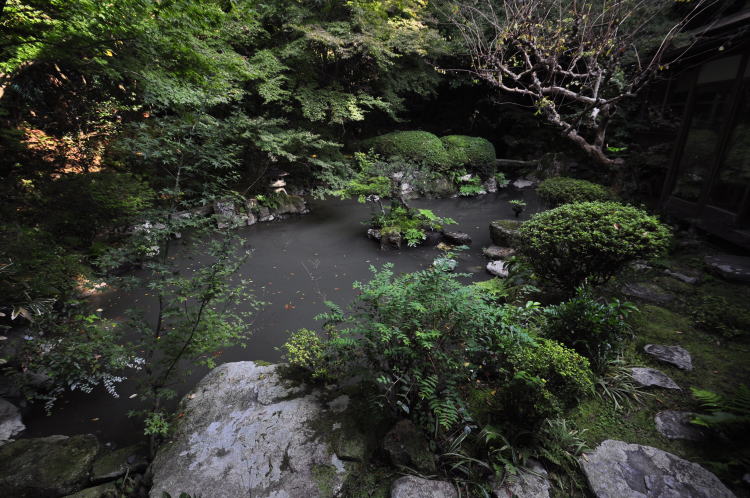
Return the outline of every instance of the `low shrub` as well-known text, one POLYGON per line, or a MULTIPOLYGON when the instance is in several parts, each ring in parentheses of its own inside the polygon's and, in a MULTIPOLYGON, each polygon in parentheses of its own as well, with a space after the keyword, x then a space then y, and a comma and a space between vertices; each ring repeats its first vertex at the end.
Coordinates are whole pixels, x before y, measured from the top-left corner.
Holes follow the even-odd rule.
POLYGON ((537 188, 537 194, 549 205, 553 207, 568 203, 592 201, 603 201, 612 200, 613 196, 605 186, 594 183, 584 180, 565 177, 554 177, 545 180, 540 183, 537 188))
POLYGON ((613 202, 583 202, 568 204, 537 214, 521 225, 518 233, 519 249, 528 260, 539 277, 571 291, 587 280, 595 284, 605 282, 624 267, 627 263, 636 259, 648 259, 662 254, 668 247, 671 235, 670 230, 655 217, 637 208, 613 202))
POLYGON ((282 347, 284 353, 284 357, 292 368, 309 371, 311 378, 315 380, 326 379, 328 372, 325 363, 324 350, 324 346, 323 342, 316 332, 305 328, 303 328, 294 332, 282 347))
POLYGON ((614 358, 621 352, 624 341, 631 332, 630 326, 626 320, 630 313, 637 310, 633 304, 615 299, 608 302, 596 299, 587 288, 579 288, 575 296, 569 300, 557 305, 545 308, 544 312, 546 319, 544 330, 546 336, 565 344, 589 359, 595 371, 601 374, 607 367, 610 360, 614 358))
POLYGON ((732 338, 750 335, 750 311, 746 308, 730 302, 728 299, 720 296, 702 296, 701 301, 692 311, 692 317, 696 326, 701 329, 707 332, 721 335, 727 338, 732 338))
MULTIPOLYGON (((323 316, 332 338, 324 343, 326 367, 332 378, 358 376, 379 391, 378 403, 394 416, 410 418, 439 441, 445 441, 453 431, 475 423, 501 425, 510 431, 536 427, 547 417, 558 413, 592 388, 592 377, 587 360, 565 346, 545 338, 537 339, 526 329, 537 309, 533 307, 500 306, 483 298, 473 286, 462 285, 458 280, 461 276, 433 268, 413 273, 394 276, 391 264, 380 270, 373 269, 374 277, 369 283, 354 285, 361 292, 346 312, 332 304, 332 312, 323 316)), ((318 367, 314 361, 307 366, 301 364, 311 376, 318 367)))
POLYGON ((378 214, 374 216, 371 222, 372 227, 380 230, 382 235, 400 235, 403 240, 405 240, 410 247, 414 247, 423 241, 426 237, 426 232, 430 230, 440 230, 446 225, 455 223, 454 219, 440 217, 434 214, 431 210, 423 209, 414 209, 401 206, 394 206, 385 214, 378 214))
POLYGON ((395 157, 443 170, 448 169, 453 165, 442 142, 436 135, 425 131, 412 130, 410 131, 397 131, 375 137, 365 141, 364 146, 373 148, 377 153, 387 157, 395 157))
POLYGON ((477 167, 487 165, 494 162, 496 158, 496 152, 493 144, 484 138, 460 135, 448 135, 440 138, 444 146, 453 167, 472 166, 477 167))

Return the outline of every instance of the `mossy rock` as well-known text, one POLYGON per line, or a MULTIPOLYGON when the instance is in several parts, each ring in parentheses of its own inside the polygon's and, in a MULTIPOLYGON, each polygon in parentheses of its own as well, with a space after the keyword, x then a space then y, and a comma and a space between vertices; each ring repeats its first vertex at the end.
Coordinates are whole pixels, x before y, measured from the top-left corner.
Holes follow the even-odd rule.
POLYGON ((489 226, 490 236, 495 245, 503 247, 513 247, 517 246, 518 240, 518 232, 523 222, 519 220, 506 219, 492 221, 489 226))
POLYGON ((440 138, 444 146, 452 164, 454 167, 467 166, 479 166, 491 164, 496 160, 496 152, 493 144, 484 138, 461 135, 451 135, 440 138))
POLYGON ((94 435, 86 435, 66 436, 58 435, 41 438, 21 439, 0 447, 0 489, 4 496, 12 496, 17 498, 47 496, 60 496, 69 494, 79 490, 87 483, 92 464, 99 451, 99 443, 94 435))
POLYGON ((397 157, 406 160, 445 170, 449 169, 452 165, 450 159, 442 141, 435 135, 425 131, 412 130, 408 131, 397 131, 375 137, 363 142, 365 147, 374 149, 376 153, 380 154, 386 157, 397 157))

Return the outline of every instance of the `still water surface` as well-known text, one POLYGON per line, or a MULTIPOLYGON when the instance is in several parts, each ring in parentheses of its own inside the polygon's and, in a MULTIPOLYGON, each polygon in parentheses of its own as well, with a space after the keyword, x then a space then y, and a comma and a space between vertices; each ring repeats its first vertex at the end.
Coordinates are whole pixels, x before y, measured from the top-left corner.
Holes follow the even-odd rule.
MULTIPOLYGON (((233 348, 222 351, 218 363, 249 360, 279 361, 280 354, 277 348, 284 343, 290 331, 303 327, 317 328, 314 316, 326 310, 324 300, 330 300, 344 306, 354 298, 352 282, 369 280, 371 264, 377 267, 393 262, 395 272, 410 272, 428 267, 441 252, 434 246, 381 251, 378 244, 365 236, 366 227, 362 223, 371 215, 371 206, 350 201, 327 200, 310 202, 311 213, 277 222, 259 224, 241 229, 240 233, 254 251, 241 270, 242 276, 252 279, 256 298, 269 303, 254 315, 251 337, 246 348, 233 348)), ((27 415, 25 436, 32 437, 60 434, 94 433, 102 441, 121 446, 139 439, 141 430, 126 414, 129 410, 142 408, 136 399, 130 399, 134 386, 125 381, 118 389, 120 397, 115 399, 102 390, 88 395, 76 393, 59 402, 52 416, 46 416, 38 409, 27 415)), ((415 200, 410 204, 419 208, 432 209, 436 214, 453 218, 457 223, 448 229, 469 233, 473 241, 470 249, 460 254, 457 272, 472 273, 471 281, 489 278, 485 270, 486 260, 482 255, 482 248, 490 245, 488 224, 491 220, 515 217, 507 200, 522 199, 528 204, 522 220, 541 208, 534 191, 509 189, 474 198, 415 200)), ((125 310, 136 307, 148 309, 148 296, 114 292, 99 298, 94 306, 102 308, 105 318, 123 320, 125 310)), ((205 374, 205 370, 197 370, 179 392, 183 395, 205 374)))

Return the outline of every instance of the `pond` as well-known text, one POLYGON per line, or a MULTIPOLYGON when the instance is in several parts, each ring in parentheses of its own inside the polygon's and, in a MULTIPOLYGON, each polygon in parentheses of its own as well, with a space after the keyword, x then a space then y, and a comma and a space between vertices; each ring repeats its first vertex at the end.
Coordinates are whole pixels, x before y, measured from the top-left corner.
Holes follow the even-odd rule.
MULTIPOLYGON (((325 310, 325 299, 344 306, 354 298, 353 281, 367 281, 370 277, 369 267, 392 263, 396 272, 409 272, 427 268, 441 252, 435 247, 406 248, 381 251, 378 244, 365 236, 366 226, 362 224, 371 215, 371 206, 353 201, 326 200, 310 202, 311 214, 244 228, 239 231, 253 250, 252 256, 241 269, 242 276, 252 278, 257 298, 267 303, 254 317, 251 337, 246 348, 232 348, 220 352, 216 362, 255 360, 275 362, 280 358, 279 346, 284 343, 291 331, 304 327, 317 328, 314 316, 325 310)), ((127 412, 141 407, 137 400, 130 397, 135 390, 127 381, 118 386, 119 398, 113 398, 102 389, 90 394, 75 393, 59 401, 51 417, 36 408, 24 418, 28 429, 23 436, 34 437, 61 434, 94 433, 102 441, 121 446, 141 438, 141 430, 127 412)), ((491 244, 488 225, 491 220, 515 217, 507 200, 522 199, 528 204, 521 220, 542 209, 534 191, 509 188, 497 193, 478 197, 411 201, 414 207, 430 209, 440 216, 452 217, 458 223, 449 228, 467 233, 474 239, 470 249, 460 254, 457 271, 471 274, 471 281, 490 278, 485 269, 486 262, 481 249, 491 244)), ((107 319, 122 320, 126 309, 148 307, 148 297, 114 292, 97 298, 94 304, 107 319)), ((205 375, 205 370, 198 368, 180 390, 180 397, 205 375)))

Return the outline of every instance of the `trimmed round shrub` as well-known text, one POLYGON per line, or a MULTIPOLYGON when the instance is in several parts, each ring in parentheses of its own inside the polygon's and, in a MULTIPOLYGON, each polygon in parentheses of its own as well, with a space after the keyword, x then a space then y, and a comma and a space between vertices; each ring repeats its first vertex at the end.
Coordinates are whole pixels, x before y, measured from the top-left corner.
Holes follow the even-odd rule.
POLYGON ((550 206, 557 206, 568 203, 594 201, 603 201, 612 200, 613 196, 605 186, 584 180, 565 177, 555 177, 544 180, 540 183, 537 189, 537 194, 550 206))
POLYGON ((566 289, 572 290, 588 279, 592 284, 604 283, 632 260, 652 258, 661 254, 667 249, 671 235, 670 230, 655 217, 637 208, 615 202, 582 202, 568 204, 537 214, 522 225, 519 231, 519 249, 528 259, 536 274, 566 289))
POLYGON ((453 167, 468 166, 474 166, 476 167, 490 164, 494 162, 496 158, 496 152, 493 144, 484 138, 459 135, 450 135, 440 138, 443 144, 453 167))
POLYGON ((447 169, 452 165, 442 141, 435 135, 426 131, 412 130, 410 131, 397 131, 375 137, 364 142, 367 147, 371 147, 378 153, 387 157, 399 157, 404 160, 411 161, 441 169, 447 169))

